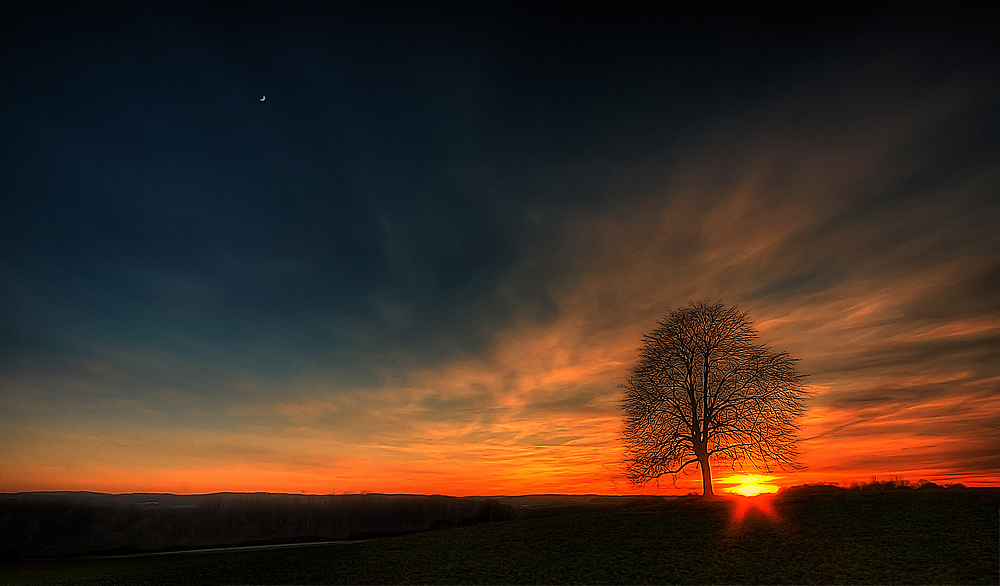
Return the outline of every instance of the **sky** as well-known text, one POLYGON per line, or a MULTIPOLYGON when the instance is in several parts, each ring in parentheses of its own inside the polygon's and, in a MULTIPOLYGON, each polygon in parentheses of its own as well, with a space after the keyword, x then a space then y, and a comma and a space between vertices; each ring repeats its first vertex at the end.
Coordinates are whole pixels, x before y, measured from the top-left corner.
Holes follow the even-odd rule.
MULTIPOLYGON (((201 493, 219 491, 428 493, 458 495, 700 493, 699 472, 638 487, 628 485, 623 466, 621 390, 643 339, 665 315, 693 301, 721 302, 748 311, 764 344, 795 357, 811 394, 799 430, 802 470, 761 472, 774 485, 862 481, 890 475, 983 487, 1000 481, 1000 3, 924 3, 260 2, 4 2, 0 19, 0 492, 47 490, 201 493)), ((717 492, 735 482, 726 468, 713 470, 717 492)))

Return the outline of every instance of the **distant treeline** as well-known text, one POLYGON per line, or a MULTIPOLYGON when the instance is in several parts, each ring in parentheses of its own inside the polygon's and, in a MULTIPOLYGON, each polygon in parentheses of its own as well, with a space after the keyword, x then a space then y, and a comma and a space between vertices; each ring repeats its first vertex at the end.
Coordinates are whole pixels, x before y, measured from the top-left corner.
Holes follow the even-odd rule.
POLYGON ((37 495, 4 495, 0 500, 0 551, 7 555, 48 556, 103 552, 123 553, 252 544, 350 539, 412 532, 470 524, 511 519, 516 515, 512 506, 490 499, 481 500, 440 496, 410 496, 371 494, 325 496, 270 494, 238 494, 228 493, 192 499, 195 504, 170 504, 162 507, 157 501, 124 504, 83 501, 59 494, 44 499, 37 495))
POLYGON ((816 492, 848 490, 857 491, 918 490, 953 489, 965 489, 965 485, 958 483, 941 485, 924 479, 913 482, 902 479, 898 476, 891 476, 886 480, 878 480, 874 475, 869 482, 853 482, 847 487, 842 487, 835 483, 815 483, 792 487, 783 490, 780 492, 799 491, 805 491, 816 492))

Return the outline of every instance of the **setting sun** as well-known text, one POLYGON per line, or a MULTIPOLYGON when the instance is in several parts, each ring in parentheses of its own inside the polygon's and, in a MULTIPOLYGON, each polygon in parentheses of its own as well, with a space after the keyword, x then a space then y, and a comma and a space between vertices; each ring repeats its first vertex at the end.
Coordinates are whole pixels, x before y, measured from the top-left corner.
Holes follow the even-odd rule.
POLYGON ((740 483, 738 485, 727 490, 731 493, 749 497, 765 493, 773 493, 778 491, 778 486, 763 483, 771 478, 756 476, 741 476, 739 477, 734 477, 730 480, 740 483))

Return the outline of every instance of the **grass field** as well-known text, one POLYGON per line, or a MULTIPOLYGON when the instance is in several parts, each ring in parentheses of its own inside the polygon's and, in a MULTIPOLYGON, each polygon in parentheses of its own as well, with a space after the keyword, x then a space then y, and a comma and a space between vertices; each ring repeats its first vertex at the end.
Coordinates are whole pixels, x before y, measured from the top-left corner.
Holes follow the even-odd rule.
POLYGON ((741 522, 734 521, 738 506, 734 500, 678 499, 639 507, 509 521, 383 539, 357 544, 242 553, 106 559, 21 560, 2 569, 1 584, 313 584, 496 583, 681 584, 734 583, 771 584, 997 584, 1000 580, 1000 488, 938 491, 844 492, 782 495, 770 501, 774 515, 750 508, 741 522))

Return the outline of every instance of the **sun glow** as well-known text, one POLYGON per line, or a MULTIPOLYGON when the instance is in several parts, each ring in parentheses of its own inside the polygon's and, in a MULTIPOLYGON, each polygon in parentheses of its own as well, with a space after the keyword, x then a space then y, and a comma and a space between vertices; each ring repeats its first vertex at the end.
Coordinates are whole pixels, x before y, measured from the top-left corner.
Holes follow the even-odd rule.
POLYGON ((755 510, 766 518, 776 522, 780 522, 779 517, 773 506, 773 496, 769 493, 763 492, 751 498, 743 497, 732 497, 736 502, 735 506, 732 512, 731 527, 739 527, 751 510, 755 510))
POLYGON ((737 476, 729 479, 731 482, 738 483, 738 486, 727 489, 728 492, 748 497, 756 496, 762 494, 778 492, 778 486, 764 483, 771 477, 749 476, 737 476))

